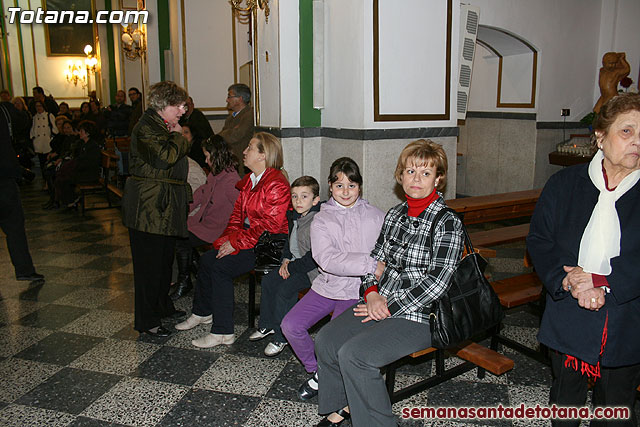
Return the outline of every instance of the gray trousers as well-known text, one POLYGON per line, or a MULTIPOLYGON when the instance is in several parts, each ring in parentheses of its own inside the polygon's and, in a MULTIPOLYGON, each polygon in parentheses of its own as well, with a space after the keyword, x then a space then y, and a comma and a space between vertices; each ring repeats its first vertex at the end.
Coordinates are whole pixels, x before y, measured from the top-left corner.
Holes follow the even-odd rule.
POLYGON ((388 364, 416 351, 430 347, 431 341, 429 325, 398 318, 388 318, 378 322, 372 321, 361 323, 363 318, 354 316, 352 308, 347 310, 322 328, 316 338, 315 346, 318 362, 319 396, 318 413, 327 415, 348 405, 354 427, 396 427, 397 423, 380 369, 388 364))

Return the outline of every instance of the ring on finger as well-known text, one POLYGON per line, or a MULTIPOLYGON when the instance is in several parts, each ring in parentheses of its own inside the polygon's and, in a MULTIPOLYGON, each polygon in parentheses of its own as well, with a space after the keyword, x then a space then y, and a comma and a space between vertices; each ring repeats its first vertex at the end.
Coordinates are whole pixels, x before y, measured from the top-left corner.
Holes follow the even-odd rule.
POLYGON ((594 297, 591 298, 591 303, 596 303, 596 298, 594 297))

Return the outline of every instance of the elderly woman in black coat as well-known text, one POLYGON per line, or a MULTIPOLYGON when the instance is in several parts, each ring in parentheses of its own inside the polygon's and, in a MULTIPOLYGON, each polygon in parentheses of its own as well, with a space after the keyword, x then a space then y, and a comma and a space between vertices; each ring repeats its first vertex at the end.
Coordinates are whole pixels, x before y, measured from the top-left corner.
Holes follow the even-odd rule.
POLYGON ((127 180, 122 201, 124 225, 129 228, 130 241, 134 274, 135 298, 134 330, 154 336, 168 336, 171 332, 162 326, 161 319, 168 317, 179 318, 186 313, 176 310, 168 294, 171 280, 175 244, 178 237, 188 238, 187 222, 188 204, 192 198, 191 189, 187 183, 189 142, 182 134, 178 121, 186 109, 187 92, 172 81, 162 81, 150 87, 149 107, 132 130, 130 155, 130 176, 127 180))
MULTIPOLYGON (((586 399, 589 379, 595 382, 593 400, 594 406, 615 406, 633 408, 637 387, 640 381, 640 271, 636 266, 640 245, 640 115, 640 95, 628 93, 614 97, 603 106, 595 123, 595 140, 598 150, 590 163, 564 169, 551 177, 545 186, 533 215, 527 245, 537 271, 547 290, 546 304, 538 339, 551 349, 552 370, 554 377, 550 394, 550 403, 560 406, 582 407, 586 399)), ((552 422, 556 425, 578 425, 580 420, 552 422)), ((633 418, 621 421, 621 425, 636 426, 633 418)), ((591 425, 607 425, 607 420, 592 420, 591 425)))

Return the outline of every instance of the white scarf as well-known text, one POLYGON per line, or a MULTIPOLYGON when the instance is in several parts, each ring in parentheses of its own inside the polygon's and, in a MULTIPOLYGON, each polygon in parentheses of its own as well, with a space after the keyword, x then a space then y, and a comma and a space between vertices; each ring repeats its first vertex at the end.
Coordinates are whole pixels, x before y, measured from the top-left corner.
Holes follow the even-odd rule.
POLYGON ((594 208, 589 221, 582 235, 578 258, 578 264, 586 272, 607 276, 611 273, 610 259, 620 255, 620 243, 621 233, 619 220, 615 205, 616 201, 637 183, 640 178, 640 170, 633 171, 623 179, 614 191, 607 190, 602 170, 602 163, 604 156, 602 150, 598 150, 591 161, 588 168, 589 177, 595 186, 600 192, 597 204, 594 208))

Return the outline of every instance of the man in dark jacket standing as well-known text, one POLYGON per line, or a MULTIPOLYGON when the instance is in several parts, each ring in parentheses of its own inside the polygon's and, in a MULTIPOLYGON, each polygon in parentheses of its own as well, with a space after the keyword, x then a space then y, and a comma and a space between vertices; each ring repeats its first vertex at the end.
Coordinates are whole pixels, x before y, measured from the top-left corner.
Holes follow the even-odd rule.
POLYGON ((0 227, 6 235, 7 245, 11 260, 14 267, 17 280, 26 281, 44 281, 44 276, 36 272, 29 251, 24 225, 24 214, 21 203, 19 191, 16 179, 20 177, 20 168, 14 151, 11 144, 11 125, 10 116, 5 106, 0 106, 0 227))
POLYGON ((180 118, 180 126, 188 125, 194 137, 198 138, 201 141, 215 134, 214 133, 209 122, 201 111, 195 107, 192 97, 188 97, 186 104, 187 110, 185 114, 180 118))
POLYGON ((233 84, 228 89, 227 104, 227 108, 230 112, 219 135, 223 137, 239 161, 240 166, 239 169, 241 173, 245 169, 242 165, 243 152, 247 147, 254 133, 254 123, 253 110, 249 105, 251 97, 251 92, 248 86, 244 84, 233 84))
POLYGON ((132 107, 126 104, 126 93, 122 90, 118 90, 115 96, 116 103, 109 106, 104 113, 107 120, 107 128, 110 136, 118 137, 122 137, 130 135, 129 130, 130 118, 132 110, 132 107))

